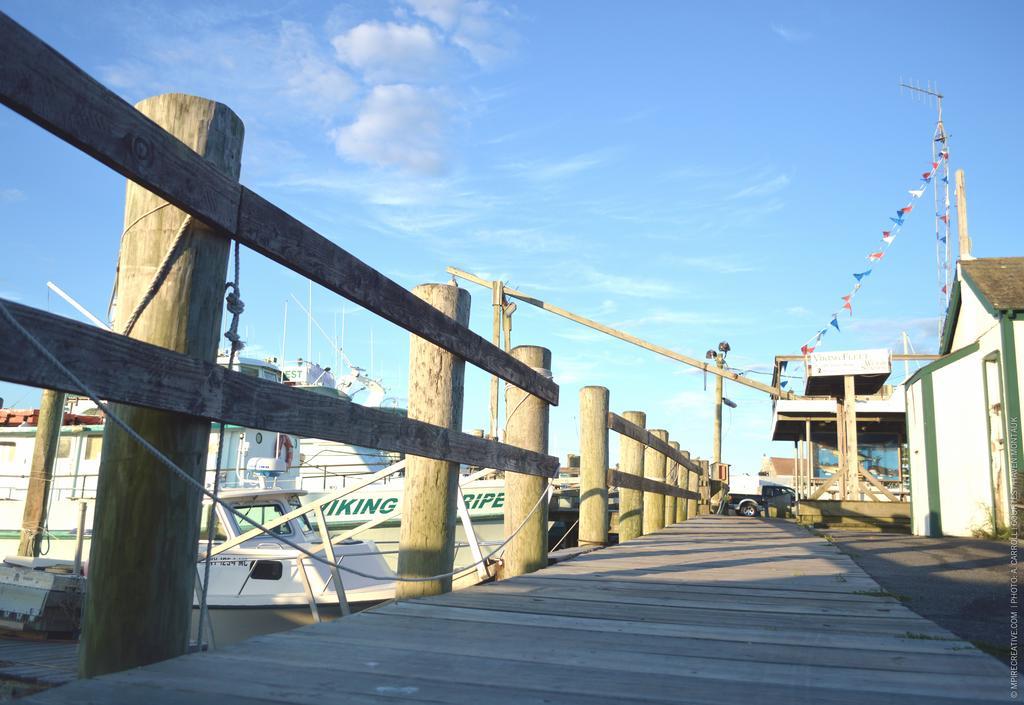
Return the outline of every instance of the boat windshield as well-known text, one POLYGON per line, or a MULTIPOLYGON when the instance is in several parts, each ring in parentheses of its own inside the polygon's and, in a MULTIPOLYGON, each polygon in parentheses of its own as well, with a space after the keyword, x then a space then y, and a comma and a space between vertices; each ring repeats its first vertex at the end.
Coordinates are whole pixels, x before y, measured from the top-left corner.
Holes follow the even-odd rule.
MULTIPOLYGON (((244 533, 256 528, 256 524, 265 525, 279 518, 285 514, 284 509, 277 503, 271 502, 248 505, 236 505, 235 507, 246 519, 236 516, 240 532, 244 533)), ((272 529, 271 534, 279 536, 287 536, 293 534, 289 521, 272 529)))

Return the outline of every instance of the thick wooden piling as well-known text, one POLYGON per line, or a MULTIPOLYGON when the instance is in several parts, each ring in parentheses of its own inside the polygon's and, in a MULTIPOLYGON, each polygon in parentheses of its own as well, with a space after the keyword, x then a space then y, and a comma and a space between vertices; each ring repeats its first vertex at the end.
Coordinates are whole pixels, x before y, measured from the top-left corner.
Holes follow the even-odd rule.
MULTIPOLYGON (((80 674, 87 677, 118 671, 183 654, 187 649, 195 583, 200 492, 170 471, 110 421, 105 428, 89 566, 89 581, 80 648, 80 674)), ((170 271, 130 332, 131 337, 211 362, 217 359, 230 242, 194 219, 186 227, 170 271)), ((117 272, 115 326, 121 332, 150 287, 159 266, 169 252, 187 216, 146 189, 128 181, 123 235, 117 272)), ((193 96, 171 94, 148 98, 135 106, 234 181, 238 179, 244 129, 241 120, 225 105, 193 96)), ((116 404, 112 410, 199 483, 205 479, 210 421, 190 416, 116 404)), ((124 144, 141 155, 151 147, 142 137, 124 144)), ((176 165, 155 163, 153 170, 173 169, 176 165)))
MULTIPOLYGON (((700 493, 700 473, 688 472, 687 489, 697 495, 700 493)), ((687 518, 692 519, 697 517, 699 513, 699 501, 697 497, 686 499, 687 511, 687 518)), ((698 466, 702 467, 698 459, 698 466)))
POLYGON ((609 389, 598 386, 590 386, 580 389, 580 489, 579 512, 579 545, 606 545, 608 541, 608 493, 607 482, 609 462, 609 432, 607 426, 609 407, 609 389))
MULTIPOLYGON (((685 468, 672 459, 668 459, 666 466, 666 483, 674 487, 679 487, 679 478, 681 473, 685 472, 685 468)), ((677 522, 677 497, 666 495, 664 499, 665 508, 664 515, 664 525, 668 526, 677 522)), ((679 452, 680 444, 676 441, 670 441, 669 445, 679 452)))
MULTIPOLYGON (((420 578, 447 573, 453 569, 459 471, 459 463, 409 455, 407 459, 399 543, 398 573, 401 577, 420 578)), ((463 410, 465 362, 451 353, 413 334, 410 341, 408 417, 455 430, 461 430, 463 410)), ((467 291, 448 284, 424 284, 413 289, 414 294, 462 325, 468 325, 470 312, 470 296, 467 291)), ((396 589, 397 599, 407 599, 451 591, 452 578, 422 582, 398 582, 396 589)))
POLYGON ((63 418, 65 394, 59 391, 47 389, 42 391, 27 493, 25 501, 18 556, 39 557, 41 540, 46 522, 55 461, 63 418))
MULTIPOLYGON (((640 537, 643 533, 643 494, 641 490, 619 487, 619 508, 618 527, 619 541, 623 542, 640 537)), ((620 439, 620 456, 619 471, 640 477, 644 477, 645 445, 624 435, 620 439)), ((646 413, 639 411, 627 411, 622 414, 623 418, 642 428, 646 426, 646 413)))
MULTIPOLYGON (((503 556, 502 578, 525 574, 546 567, 548 542, 547 529, 548 505, 542 496, 547 494, 548 482, 547 478, 517 473, 505 473, 506 494, 504 520, 505 537, 509 536, 523 524, 522 528, 506 547, 503 556)), ((548 453, 549 404, 541 399, 511 385, 506 385, 506 419, 505 442, 518 447, 543 453, 548 453)), ((510 350, 513 357, 540 372, 550 375, 551 361, 550 349, 534 346, 519 346, 510 350)))
MULTIPOLYGON (((690 518, 689 507, 690 500, 678 497, 676 507, 676 523, 681 523, 690 518)), ((678 469, 677 486, 684 490, 689 490, 690 479, 693 475, 687 467, 679 464, 678 469)), ((680 450, 680 454, 688 460, 690 456, 689 452, 684 450, 680 450)))
MULTIPOLYGON (((649 534, 661 530, 665 525, 665 495, 657 492, 643 492, 643 534, 649 534)), ((659 482, 664 482, 666 477, 666 456, 659 451, 648 447, 645 451, 644 458, 644 477, 659 482)), ((668 431, 663 429, 651 430, 652 435, 664 441, 668 441, 668 431)))
POLYGON ((699 485, 700 501, 699 514, 710 514, 710 461, 702 459, 697 462, 699 462, 701 469, 701 473, 699 485))

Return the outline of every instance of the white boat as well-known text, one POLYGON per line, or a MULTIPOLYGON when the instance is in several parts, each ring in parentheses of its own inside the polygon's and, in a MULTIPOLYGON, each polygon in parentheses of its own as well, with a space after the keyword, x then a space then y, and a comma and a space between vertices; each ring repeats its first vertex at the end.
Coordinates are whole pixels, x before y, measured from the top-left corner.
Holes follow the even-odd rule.
MULTIPOLYGON (((239 540, 255 526, 220 506, 215 507, 214 547, 211 552, 207 601, 213 643, 222 645, 255 636, 341 616, 342 608, 334 575, 327 564, 313 559, 285 543, 284 538, 320 556, 328 563, 332 559, 362 575, 339 570, 347 608, 356 611, 392 598, 395 590, 394 574, 373 542, 351 539, 340 541, 327 550, 323 549, 323 536, 304 514, 290 517, 300 506, 301 491, 276 489, 232 489, 219 494, 223 501, 256 523, 273 527, 270 533, 239 540)), ((197 565, 198 591, 203 583, 208 522, 212 502, 206 501, 200 529, 200 560, 197 565)), ((194 607, 194 616, 198 615, 198 594, 194 607)))

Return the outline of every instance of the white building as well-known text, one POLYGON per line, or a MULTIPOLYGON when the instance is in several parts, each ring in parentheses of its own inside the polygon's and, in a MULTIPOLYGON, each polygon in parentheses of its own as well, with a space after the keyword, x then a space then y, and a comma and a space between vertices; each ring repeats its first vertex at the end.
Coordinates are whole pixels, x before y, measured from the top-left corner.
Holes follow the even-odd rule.
POLYGON ((970 536, 1007 527, 1011 509, 1011 472, 1020 469, 1020 379, 1024 369, 1024 257, 964 260, 960 261, 939 348, 944 357, 921 368, 905 384, 912 498, 913 532, 918 535, 970 536))

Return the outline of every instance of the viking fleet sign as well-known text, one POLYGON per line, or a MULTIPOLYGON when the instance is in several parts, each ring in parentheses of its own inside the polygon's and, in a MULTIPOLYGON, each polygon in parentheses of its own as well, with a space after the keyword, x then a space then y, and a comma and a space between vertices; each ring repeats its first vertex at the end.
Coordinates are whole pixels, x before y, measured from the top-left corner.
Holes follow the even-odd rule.
POLYGON ((844 351, 812 353, 807 356, 807 377, 819 377, 861 375, 888 375, 891 371, 891 353, 885 349, 874 349, 872 350, 844 351))

